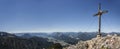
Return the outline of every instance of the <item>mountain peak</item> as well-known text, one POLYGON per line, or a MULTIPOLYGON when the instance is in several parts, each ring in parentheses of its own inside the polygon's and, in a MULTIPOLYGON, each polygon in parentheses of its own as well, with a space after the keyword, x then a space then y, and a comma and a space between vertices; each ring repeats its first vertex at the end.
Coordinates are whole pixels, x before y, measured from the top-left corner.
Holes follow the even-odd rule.
POLYGON ((90 40, 84 41, 79 41, 76 45, 72 45, 68 47, 64 48, 65 49, 119 49, 120 47, 120 37, 115 34, 116 35, 108 35, 104 37, 97 37, 90 40))

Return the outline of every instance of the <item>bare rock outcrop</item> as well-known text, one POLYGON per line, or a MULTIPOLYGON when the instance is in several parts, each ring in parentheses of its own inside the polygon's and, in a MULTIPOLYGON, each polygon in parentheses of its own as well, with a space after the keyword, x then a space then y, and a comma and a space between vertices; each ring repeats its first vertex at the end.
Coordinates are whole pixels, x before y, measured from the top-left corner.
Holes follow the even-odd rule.
POLYGON ((90 40, 85 41, 81 41, 76 44, 77 45, 72 45, 68 47, 64 48, 65 49, 120 49, 120 36, 114 35, 108 35, 104 37, 97 37, 90 40))

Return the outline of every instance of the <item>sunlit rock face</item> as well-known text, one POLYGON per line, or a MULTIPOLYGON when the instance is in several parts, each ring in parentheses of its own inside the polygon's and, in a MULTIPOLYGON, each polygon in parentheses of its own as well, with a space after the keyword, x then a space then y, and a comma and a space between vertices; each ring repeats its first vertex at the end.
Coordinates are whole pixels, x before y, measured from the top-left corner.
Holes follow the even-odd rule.
POLYGON ((79 41, 76 45, 72 45, 68 47, 64 48, 65 49, 120 49, 120 36, 114 35, 108 35, 104 37, 97 37, 90 40, 84 41, 79 41))

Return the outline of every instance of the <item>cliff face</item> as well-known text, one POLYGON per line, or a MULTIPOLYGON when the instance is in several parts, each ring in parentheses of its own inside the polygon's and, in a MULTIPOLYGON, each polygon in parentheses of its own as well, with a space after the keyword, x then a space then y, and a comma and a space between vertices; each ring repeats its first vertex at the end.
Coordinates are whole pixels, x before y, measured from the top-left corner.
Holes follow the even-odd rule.
POLYGON ((68 47, 64 48, 65 49, 120 49, 120 37, 116 35, 108 35, 104 37, 97 37, 90 40, 85 41, 81 41, 76 44, 77 45, 72 45, 68 47))

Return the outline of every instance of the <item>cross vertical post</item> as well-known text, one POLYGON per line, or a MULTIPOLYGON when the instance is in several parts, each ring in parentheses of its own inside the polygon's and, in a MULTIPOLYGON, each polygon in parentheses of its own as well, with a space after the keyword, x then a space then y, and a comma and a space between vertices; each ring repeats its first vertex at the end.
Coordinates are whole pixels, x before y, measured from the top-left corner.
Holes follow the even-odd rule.
POLYGON ((99 24, 98 35, 101 36, 101 15, 99 15, 98 18, 99 24))

